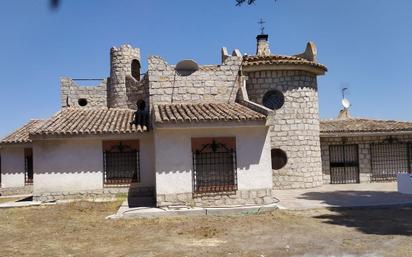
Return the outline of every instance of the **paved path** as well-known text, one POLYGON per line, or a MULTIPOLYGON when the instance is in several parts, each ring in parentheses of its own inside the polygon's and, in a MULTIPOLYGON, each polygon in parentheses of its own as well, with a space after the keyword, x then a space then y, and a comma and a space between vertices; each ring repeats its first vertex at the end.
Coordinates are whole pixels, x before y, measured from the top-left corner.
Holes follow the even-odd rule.
POLYGON ((291 209, 305 209, 329 207, 348 207, 371 206, 405 204, 412 204, 412 195, 405 195, 397 192, 397 185, 394 181, 390 183, 375 183, 355 184, 333 185, 325 185, 319 188, 307 189, 285 190, 277 190, 273 191, 275 197, 279 199, 278 205, 280 208, 291 209))
POLYGON ((184 206, 172 208, 142 207, 129 207, 127 200, 122 203, 117 213, 106 217, 108 219, 129 218, 140 217, 144 217, 148 218, 152 217, 173 216, 191 216, 212 215, 216 216, 237 215, 247 215, 267 212, 271 212, 279 207, 275 204, 264 205, 256 206, 236 206, 215 208, 211 207, 206 208, 196 207, 193 208, 184 206))

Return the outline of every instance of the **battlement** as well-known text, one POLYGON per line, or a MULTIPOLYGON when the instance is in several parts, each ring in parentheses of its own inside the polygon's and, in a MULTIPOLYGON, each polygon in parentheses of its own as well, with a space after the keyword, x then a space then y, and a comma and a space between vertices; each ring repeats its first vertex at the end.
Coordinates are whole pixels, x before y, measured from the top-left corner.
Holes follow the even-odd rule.
POLYGON ((107 79, 74 79, 66 77, 62 77, 60 80, 61 90, 60 97, 61 107, 83 107, 87 108, 98 107, 107 107, 107 79), (82 86, 77 83, 86 80, 89 82, 94 81, 99 84, 92 86, 82 86))
MULTIPOLYGON (((148 74, 151 103, 155 104, 162 103, 204 102, 235 102, 237 91, 240 84, 240 78, 239 76, 241 67, 242 57, 236 55, 234 56, 225 56, 222 65, 197 65, 197 68, 189 72, 186 69, 184 73, 180 71, 180 62, 176 65, 170 65, 162 58, 158 56, 152 56, 148 58, 148 74)), ((189 64, 194 60, 183 60, 189 64)), ((192 67, 196 67, 196 63, 192 63, 192 67)))

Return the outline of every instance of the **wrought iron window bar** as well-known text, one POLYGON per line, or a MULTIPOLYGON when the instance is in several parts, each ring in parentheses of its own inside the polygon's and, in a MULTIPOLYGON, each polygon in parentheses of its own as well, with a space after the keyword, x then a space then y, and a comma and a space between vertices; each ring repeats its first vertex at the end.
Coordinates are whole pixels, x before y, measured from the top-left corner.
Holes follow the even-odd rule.
POLYGON ((115 146, 108 150, 103 152, 104 162, 104 185, 122 185, 140 182, 140 168, 139 151, 133 149, 129 146, 121 144, 115 146))
POLYGON ((230 149, 224 145, 213 140, 211 144, 204 145, 202 149, 193 152, 193 192, 196 194, 221 193, 225 192, 228 193, 233 192, 237 190, 237 176, 236 153, 233 149, 230 149))
POLYGON ((371 164, 371 181, 375 182, 390 181, 396 181, 398 173, 403 172, 411 173, 412 147, 412 143, 405 142, 401 142, 398 140, 391 137, 381 143, 376 143, 370 144, 371 164))

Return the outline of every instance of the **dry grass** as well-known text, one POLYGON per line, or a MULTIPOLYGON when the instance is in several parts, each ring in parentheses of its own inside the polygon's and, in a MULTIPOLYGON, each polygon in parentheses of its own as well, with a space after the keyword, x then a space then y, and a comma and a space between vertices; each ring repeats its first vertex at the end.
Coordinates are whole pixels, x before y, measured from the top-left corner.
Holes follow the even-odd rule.
POLYGON ((2 256, 230 256, 293 256, 308 253, 314 256, 333 254, 374 254, 384 256, 408 256, 412 251, 411 226, 412 208, 368 210, 350 210, 333 211, 323 210, 298 212, 276 211, 270 214, 232 217, 190 217, 122 220, 105 220, 106 216, 115 213, 121 201, 105 203, 74 202, 60 205, 0 210, 0 247, 2 256), (367 229, 371 226, 376 229, 367 229))
POLYGON ((23 197, 3 197, 5 198, 0 198, 0 203, 13 202, 17 201, 18 200, 25 198, 23 197))

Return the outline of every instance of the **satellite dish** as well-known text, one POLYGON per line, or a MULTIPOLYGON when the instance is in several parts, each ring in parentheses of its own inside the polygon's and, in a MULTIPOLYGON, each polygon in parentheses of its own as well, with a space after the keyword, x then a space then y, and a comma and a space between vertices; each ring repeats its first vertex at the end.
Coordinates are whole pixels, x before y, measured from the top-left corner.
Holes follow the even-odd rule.
POLYGON ((189 59, 185 59, 187 60, 183 60, 177 63, 175 69, 179 75, 183 76, 187 76, 191 74, 199 69, 199 65, 193 60, 189 59))
POLYGON ((341 102, 344 108, 346 108, 346 109, 350 107, 351 105, 348 99, 347 98, 343 98, 341 102))

